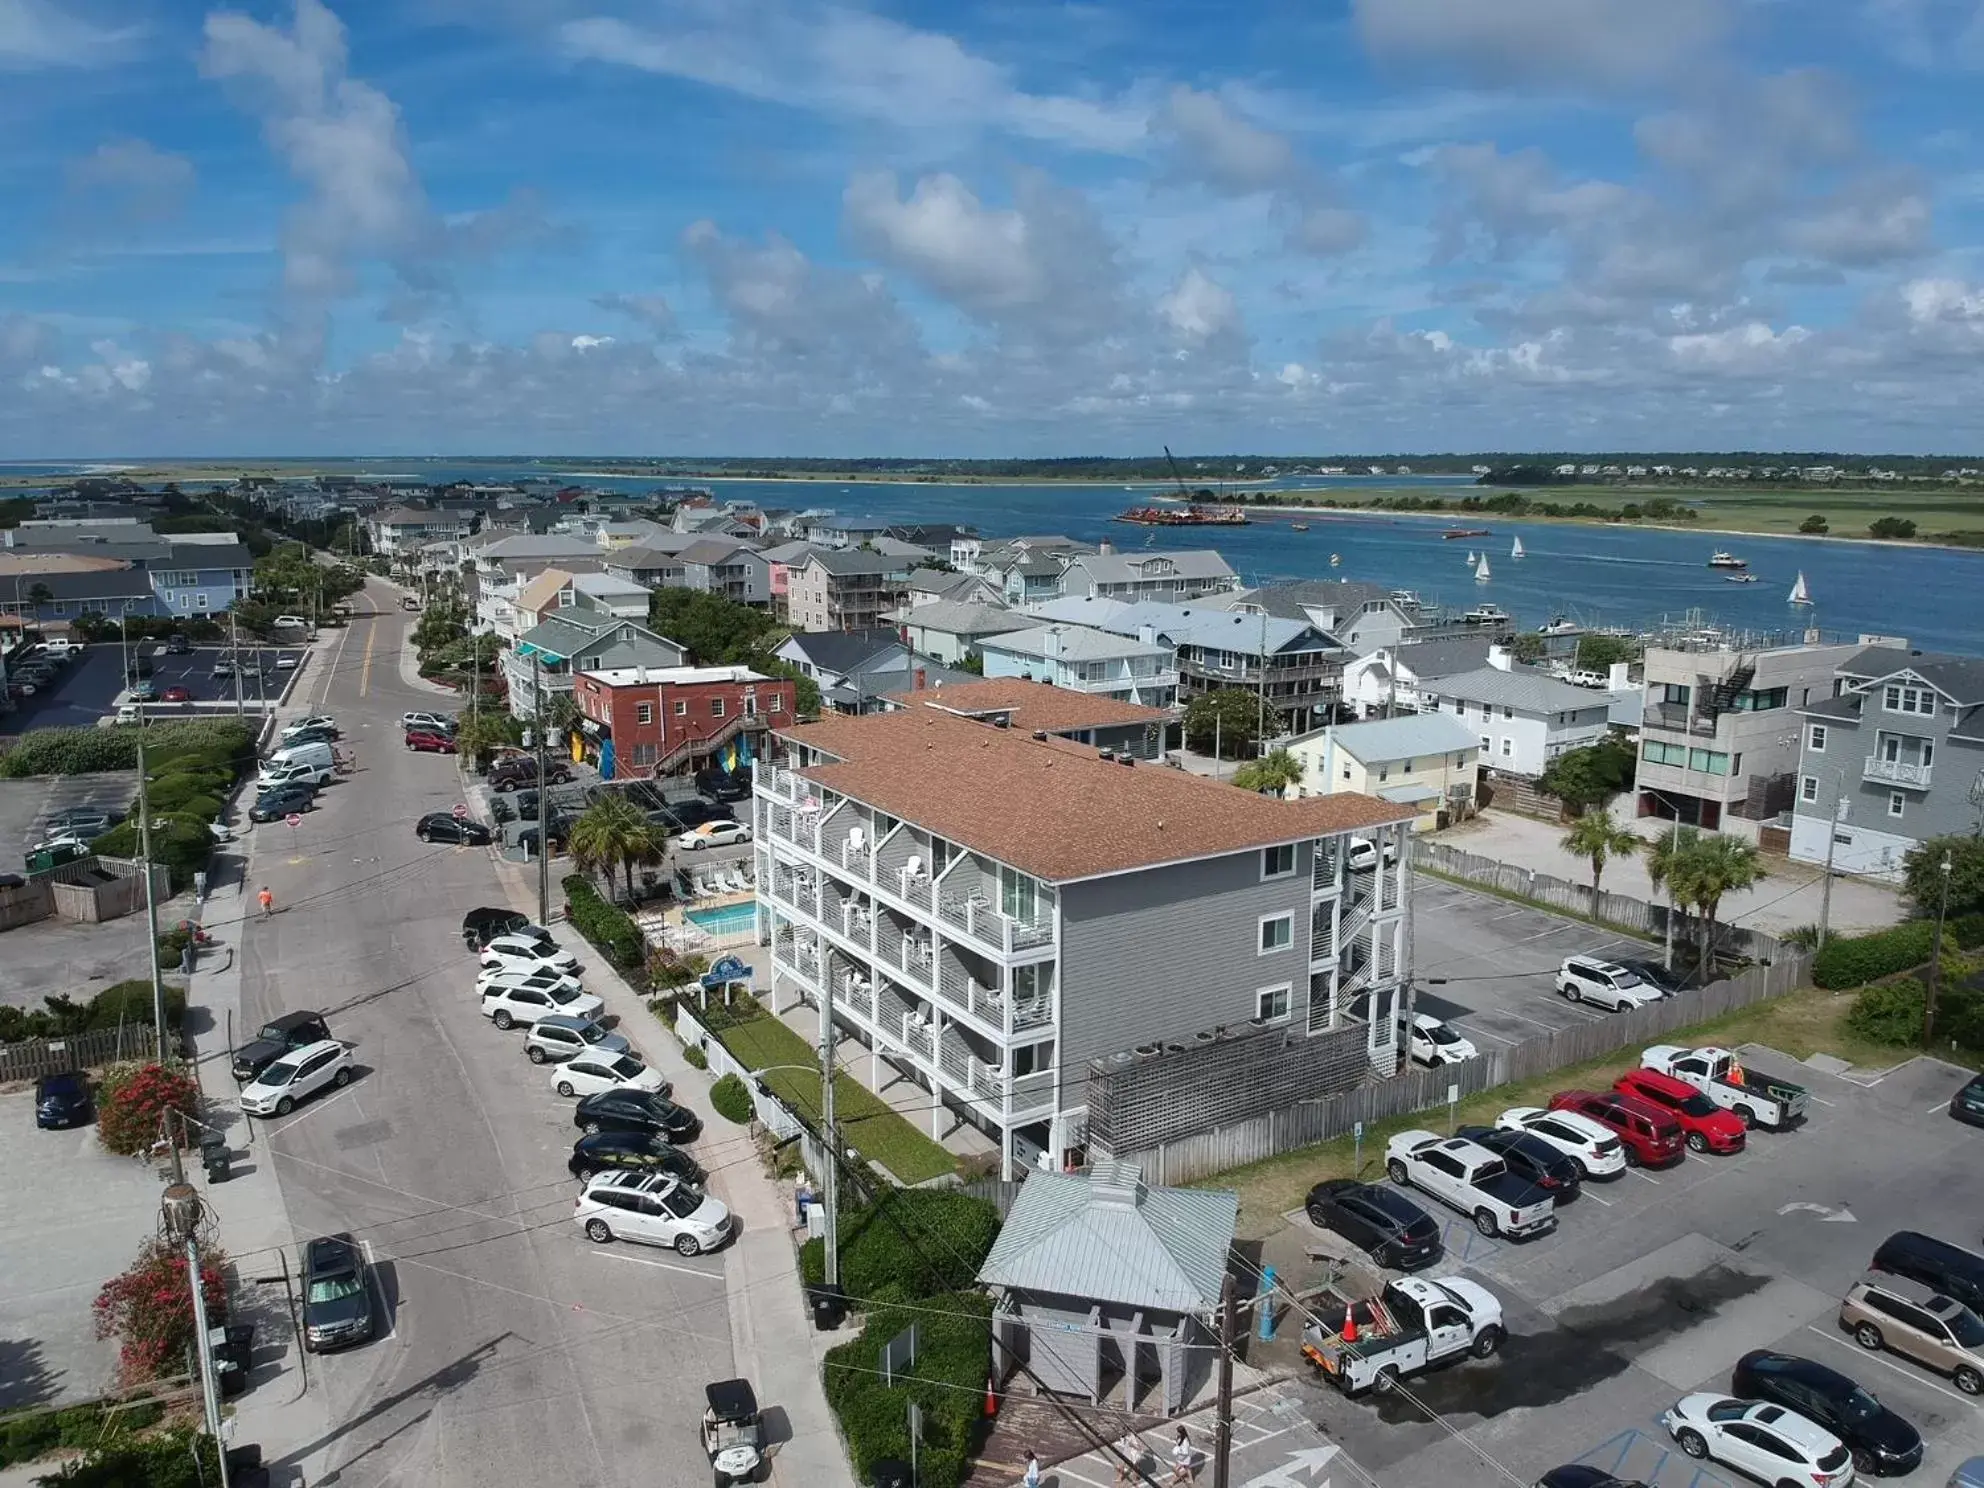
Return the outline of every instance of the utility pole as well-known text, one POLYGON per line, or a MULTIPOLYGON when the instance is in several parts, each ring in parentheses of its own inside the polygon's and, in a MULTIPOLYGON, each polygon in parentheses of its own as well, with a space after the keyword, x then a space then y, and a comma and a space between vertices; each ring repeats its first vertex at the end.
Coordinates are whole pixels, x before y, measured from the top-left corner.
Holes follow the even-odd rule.
POLYGON ((544 697, 540 654, 534 650, 532 656, 534 724, 533 741, 535 751, 539 820, 539 913, 538 924, 543 925, 549 923, 549 859, 551 847, 552 811, 546 776, 544 697))
POLYGON ((1268 613, 1263 608, 1260 614, 1260 664, 1257 697, 1257 755, 1266 752, 1262 747, 1266 741, 1265 716, 1267 693, 1269 660, 1267 639, 1268 613))
POLYGON ((140 855, 148 936, 146 950, 153 995, 157 1061, 163 1065, 167 1057, 167 1029, 163 978, 158 955, 159 925, 153 875, 152 845, 146 758, 143 736, 143 711, 141 706, 137 752, 140 855))
POLYGON ((1213 1488, 1228 1488, 1233 1425, 1233 1355, 1237 1334, 1237 1283, 1230 1269, 1224 1277, 1222 1285, 1216 1435, 1213 1465, 1213 1488))
POLYGON ((1933 1024, 1940 985, 1940 956, 1949 885, 1953 866, 1951 854, 1945 851, 1940 863, 1940 889, 1937 915, 1932 941, 1932 950, 1926 994, 1923 1042, 1925 1050, 1931 1045, 1933 1037, 1933 1024))
POLYGON ((226 1447, 221 1431, 222 1422, 220 1396, 202 1285, 197 1231, 201 1201, 195 1188, 180 1179, 167 1188, 162 1198, 162 1228, 183 1246, 187 1265, 197 1352, 202 1384, 203 1410, 207 1432, 213 1441, 219 1466, 219 1488, 228 1488, 229 1480, 226 1447))
POLYGON ((828 1147, 823 1178, 824 1238, 824 1283, 831 1288, 839 1285, 838 1230, 838 1171, 840 1156, 835 1103, 835 1054, 836 1032, 833 1020, 833 980, 830 964, 821 980, 820 1045, 822 1076, 822 1119, 824 1139, 828 1147))
POLYGON ((236 615, 230 609, 230 642, 229 647, 230 669, 233 678, 237 709, 237 719, 245 718, 245 699, 238 644, 238 624, 236 615))
POLYGON ((1830 902, 1833 882, 1835 850, 1838 836, 1838 824, 1845 820, 1849 809, 1849 800, 1845 793, 1843 772, 1836 782, 1837 798, 1832 819, 1829 825, 1829 838, 1825 861, 1820 922, 1814 952, 1824 950, 1829 930, 1830 902))

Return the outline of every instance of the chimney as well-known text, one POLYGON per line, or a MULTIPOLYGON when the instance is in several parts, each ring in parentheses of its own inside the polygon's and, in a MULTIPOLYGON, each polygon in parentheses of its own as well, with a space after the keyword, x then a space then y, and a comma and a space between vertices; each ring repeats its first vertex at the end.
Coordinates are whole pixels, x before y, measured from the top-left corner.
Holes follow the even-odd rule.
POLYGON ((1155 628, 1153 624, 1143 624, 1139 626, 1138 635, 1139 640, 1145 644, 1156 644, 1155 635, 1155 628))
POLYGON ((1061 655, 1062 647, 1062 628, 1057 625, 1049 628, 1043 644, 1046 655, 1051 658, 1057 658, 1061 655))
POLYGON ((927 686, 927 670, 922 667, 916 667, 913 674, 913 691, 925 690, 927 686))
POLYGON ((1609 667, 1607 687, 1611 691, 1622 691, 1630 688, 1630 664, 1626 662, 1615 662, 1609 667))
POLYGON ((1499 645, 1491 645, 1488 655, 1488 663, 1492 667, 1506 672, 1512 670, 1513 660, 1511 651, 1506 647, 1499 645))
POLYGON ((1098 545, 1098 554, 1101 556, 1108 556, 1114 554, 1115 550, 1115 546, 1113 542, 1108 540, 1103 540, 1098 545))

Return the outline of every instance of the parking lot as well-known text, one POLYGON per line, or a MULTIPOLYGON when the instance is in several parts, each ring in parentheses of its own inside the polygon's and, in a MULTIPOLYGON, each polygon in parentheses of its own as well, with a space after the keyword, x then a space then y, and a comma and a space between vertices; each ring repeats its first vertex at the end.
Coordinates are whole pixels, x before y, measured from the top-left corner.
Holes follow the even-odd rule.
POLYGON ((143 1239, 158 1229, 161 1182, 150 1167, 103 1151, 92 1127, 63 1131, 36 1130, 31 1089, 0 1095, 0 1127, 9 1137, 0 1147, 0 1190, 13 1197, 0 1208, 0 1251, 9 1261, 0 1282, 0 1408, 93 1398, 113 1386, 118 1346, 93 1337, 90 1303, 104 1280, 126 1269, 143 1239))
POLYGON ((1659 959, 1659 947, 1558 915, 1514 903, 1421 874, 1414 879, 1412 907, 1415 973, 1423 983, 1416 1002, 1419 1010, 1455 1024, 1483 1051, 1522 1042, 1559 1028, 1610 1016, 1603 1011, 1573 1004, 1555 990, 1555 974, 1564 957, 1575 954, 1659 959), (1425 985, 1444 977, 1444 985, 1425 985))
MULTIPOLYGON (((54 683, 31 696, 18 698, 16 709, 4 722, 6 732, 17 733, 37 728, 94 726, 100 718, 114 714, 124 686, 124 648, 114 641, 95 643, 57 672, 54 683)), ((234 681, 214 679, 213 668, 228 652, 223 646, 196 646, 183 655, 168 654, 160 641, 133 642, 129 652, 151 666, 150 679, 161 694, 174 685, 187 687, 194 702, 223 702, 235 699, 234 681)), ((301 659, 301 648, 249 647, 241 648, 242 696, 247 704, 281 696, 292 669, 279 667, 279 658, 301 659)))
MULTIPOLYGON (((1984 1442, 1984 1408, 1943 1379, 1894 1354, 1865 1352, 1835 1325, 1839 1301, 1887 1233, 1908 1226, 1972 1248, 1984 1223, 1984 1189, 1973 1181, 1984 1155, 1984 1133, 1950 1121, 1946 1102, 1968 1073, 1924 1058, 1865 1084, 1808 1070, 1762 1050, 1745 1049, 1745 1066, 1807 1085, 1814 1095, 1808 1121, 1790 1133, 1755 1132, 1746 1151, 1730 1158, 1694 1156, 1661 1173, 1630 1170, 1564 1206, 1557 1231, 1525 1245, 1482 1239, 1457 1215, 1448 1227, 1449 1259, 1433 1273, 1466 1271, 1501 1298, 1510 1336, 1500 1356, 1422 1375, 1398 1391, 1351 1402, 1318 1385, 1308 1399, 1324 1431, 1386 1488, 1444 1488, 1460 1482, 1530 1481, 1557 1464, 1582 1462, 1658 1488, 1698 1488, 1743 1482, 1734 1472, 1685 1457, 1658 1419, 1684 1393, 1726 1389, 1735 1360, 1758 1347, 1800 1355, 1847 1373, 1918 1427, 1927 1442, 1926 1460, 1910 1481, 1939 1484, 1984 1442)), ((1420 1196, 1428 1210, 1445 1219, 1449 1212, 1420 1196)))

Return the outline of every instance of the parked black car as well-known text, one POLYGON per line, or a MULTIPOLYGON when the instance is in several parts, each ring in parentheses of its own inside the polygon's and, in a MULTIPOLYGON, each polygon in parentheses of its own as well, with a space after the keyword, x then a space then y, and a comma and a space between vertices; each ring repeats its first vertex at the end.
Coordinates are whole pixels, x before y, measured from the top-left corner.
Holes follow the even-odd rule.
POLYGON ((1984 1126, 1984 1073, 1975 1076, 1952 1096, 1949 1109, 1950 1115, 1958 1121, 1975 1126, 1984 1126))
POLYGON ((686 831, 707 821, 734 819, 734 813, 728 806, 698 797, 666 802, 662 807, 648 813, 650 821, 673 832, 686 831))
POLYGON ((1549 1470, 1538 1482, 1535 1488, 1648 1488, 1638 1480, 1620 1480, 1603 1469, 1583 1464, 1569 1464, 1549 1470))
POLYGON ((462 935, 467 949, 479 950, 498 936, 520 932, 531 923, 526 915, 507 908, 481 907, 467 912, 462 923, 462 935))
POLYGON ((169 654, 181 655, 190 653, 191 648, 189 639, 185 635, 176 633, 167 638, 164 650, 169 654))
POLYGON ((1677 995, 1683 988, 1683 979, 1676 973, 1670 971, 1660 962, 1641 959, 1623 959, 1614 963, 1634 973, 1641 981, 1665 997, 1677 995))
POLYGON ((341 735, 337 729, 326 727, 309 727, 285 734, 282 740, 283 748, 310 743, 335 743, 341 735))
POLYGON ((363 1255, 347 1233, 310 1240, 304 1247, 302 1274, 305 1351, 309 1351, 361 1342, 372 1337, 374 1326, 372 1298, 363 1255))
POLYGON ((626 1132, 658 1134, 673 1142, 691 1140, 701 1131, 700 1119, 688 1109, 650 1092, 611 1088, 586 1097, 575 1108, 574 1124, 587 1132, 626 1132))
POLYGON ((1378 1265, 1401 1270, 1414 1270, 1436 1263, 1443 1253, 1439 1225, 1422 1208, 1395 1188, 1348 1179, 1329 1179, 1314 1186, 1304 1204, 1310 1221, 1320 1228, 1328 1228, 1368 1253, 1378 1265))
POLYGON ((86 1124, 92 1117, 92 1096, 87 1076, 80 1071, 70 1070, 45 1076, 37 1080, 35 1092, 36 1126, 42 1129, 62 1129, 86 1124))
POLYGON ((1509 1170, 1538 1188, 1546 1190, 1556 1203, 1573 1200, 1580 1191, 1582 1170, 1577 1161, 1543 1139, 1527 1132, 1471 1125, 1459 1128, 1454 1135, 1472 1141, 1500 1155, 1509 1170))
POLYGON ((729 772, 719 769, 707 769, 696 774, 693 781, 700 792, 714 801, 723 802, 736 802, 748 799, 752 790, 751 766, 746 765, 736 772, 729 772))
POLYGON ((1916 1426, 1886 1407, 1850 1377, 1817 1362, 1796 1356, 1757 1349, 1740 1357, 1732 1372, 1731 1393, 1743 1399, 1775 1402, 1834 1433, 1852 1452, 1856 1474, 1890 1476, 1911 1472, 1921 1464, 1925 1445, 1916 1426))
MULTIPOLYGON (((557 816, 549 823, 549 837, 554 852, 562 852, 568 840, 573 818, 568 816, 557 816)), ((541 851, 542 833, 538 826, 531 826, 518 833, 517 845, 533 856, 541 851)))
POLYGON ((243 1085, 252 1080, 268 1065, 292 1050, 330 1039, 331 1035, 321 1014, 314 1011, 298 1011, 281 1015, 265 1024, 258 1032, 255 1038, 234 1051, 231 1068, 234 1078, 243 1085))
POLYGON ((266 822, 280 819, 292 813, 302 813, 314 809, 316 794, 314 787, 291 783, 272 788, 260 794, 249 808, 248 815, 251 822, 266 822))
POLYGON ((432 812, 421 817, 415 826, 415 834, 422 842, 438 842, 481 846, 490 844, 492 837, 489 827, 472 820, 458 820, 448 812, 432 812))
POLYGON ((568 1166, 570 1172, 584 1182, 598 1173, 618 1169, 654 1170, 669 1174, 698 1187, 705 1183, 707 1176, 703 1168, 679 1148, 648 1132, 613 1130, 583 1135, 575 1142, 568 1166))

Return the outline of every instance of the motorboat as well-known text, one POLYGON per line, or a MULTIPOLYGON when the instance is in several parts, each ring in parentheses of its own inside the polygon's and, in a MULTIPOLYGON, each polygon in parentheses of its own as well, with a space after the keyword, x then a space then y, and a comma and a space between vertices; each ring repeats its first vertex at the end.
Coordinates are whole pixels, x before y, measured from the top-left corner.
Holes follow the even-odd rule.
POLYGON ((1758 577, 1750 572, 1725 575, 1725 582, 1736 584, 1752 584, 1758 582, 1758 577))
POLYGON ((1747 561, 1723 550, 1715 550, 1708 561, 1708 567, 1722 569, 1742 570, 1748 567, 1747 561))
POLYGON ((1584 628, 1576 621, 1564 616, 1558 615, 1551 618, 1548 622, 1537 627, 1537 634, 1547 637, 1577 635, 1583 633, 1584 628))
POLYGON ((1465 612, 1462 616, 1464 623, 1472 625, 1502 625, 1510 622, 1511 617, 1496 604, 1481 604, 1465 612))

